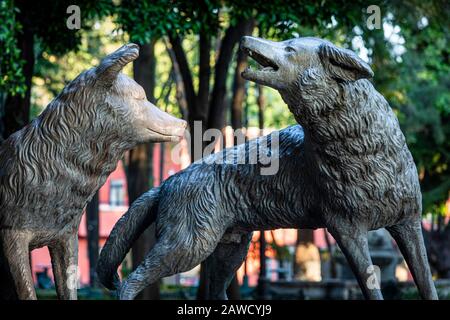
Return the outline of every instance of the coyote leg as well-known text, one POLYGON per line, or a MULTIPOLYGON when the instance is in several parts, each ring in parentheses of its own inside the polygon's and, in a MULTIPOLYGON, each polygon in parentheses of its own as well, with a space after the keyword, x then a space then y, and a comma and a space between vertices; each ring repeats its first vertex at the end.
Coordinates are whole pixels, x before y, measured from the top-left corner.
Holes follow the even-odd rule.
POLYGON ((224 236, 217 246, 214 252, 202 263, 202 268, 206 268, 206 272, 209 279, 209 288, 206 288, 206 299, 227 300, 226 290, 234 277, 236 272, 242 264, 247 254, 250 242, 252 237, 252 233, 246 233, 248 234, 238 235, 232 234, 224 236), (238 239, 234 240, 231 237, 238 236, 238 239))
POLYGON ((29 253, 29 245, 32 234, 26 231, 8 230, 2 230, 0 234, 3 252, 5 261, 4 262, 9 270, 10 275, 13 281, 17 295, 20 300, 36 300, 36 294, 30 266, 29 253))
POLYGON ((57 294, 59 299, 64 300, 77 300, 77 286, 78 276, 77 271, 78 265, 77 261, 78 247, 78 243, 77 234, 75 234, 59 240, 54 244, 49 247, 51 258, 57 294))
POLYGON ((344 254, 357 280, 366 299, 377 300, 382 300, 383 298, 380 288, 380 279, 378 279, 370 256, 367 238, 367 232, 347 228, 353 232, 351 234, 340 230, 330 230, 331 233, 336 240, 340 248, 344 254))
POLYGON ((136 295, 146 287, 162 278, 190 270, 202 262, 214 249, 216 243, 207 243, 207 247, 185 241, 174 242, 172 238, 170 241, 158 241, 146 256, 144 260, 129 276, 123 283, 119 290, 119 298, 122 300, 130 300, 134 299, 136 295))
POLYGON ((420 221, 415 221, 408 224, 401 224, 386 228, 391 233, 404 257, 409 268, 410 269, 420 294, 423 299, 437 300, 438 298, 436 290, 433 282, 423 238, 420 221))

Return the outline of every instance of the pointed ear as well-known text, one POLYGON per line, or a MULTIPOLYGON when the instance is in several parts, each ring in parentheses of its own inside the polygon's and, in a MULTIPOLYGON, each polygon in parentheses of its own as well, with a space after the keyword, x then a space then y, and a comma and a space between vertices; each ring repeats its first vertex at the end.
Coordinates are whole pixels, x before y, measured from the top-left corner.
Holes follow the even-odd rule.
POLYGON ((333 78, 344 81, 355 81, 364 78, 372 78, 374 74, 369 65, 360 58, 352 51, 338 47, 330 43, 322 43, 319 48, 319 54, 322 63, 327 71, 331 74, 333 78))
POLYGON ((112 85, 115 80, 125 65, 136 59, 139 55, 139 46, 135 44, 131 43, 123 46, 114 52, 110 54, 103 59, 100 64, 96 69, 96 80, 103 85, 108 86, 112 85))

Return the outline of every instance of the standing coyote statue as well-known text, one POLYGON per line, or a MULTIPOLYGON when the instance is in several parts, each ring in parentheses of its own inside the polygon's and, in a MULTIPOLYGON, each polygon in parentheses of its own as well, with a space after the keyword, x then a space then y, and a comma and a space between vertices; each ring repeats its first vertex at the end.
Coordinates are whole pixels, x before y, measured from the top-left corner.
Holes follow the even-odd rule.
POLYGON ((78 229, 83 209, 116 166, 126 151, 143 142, 152 142, 172 141, 183 135, 187 123, 163 112, 146 100, 144 89, 134 81, 121 73, 123 67, 138 57, 139 51, 137 44, 127 44, 103 59, 99 66, 84 72, 71 82, 64 89, 47 107, 42 114, 21 130, 11 135, 0 147, 0 299, 36 299, 29 258, 30 250, 45 246, 49 246, 58 297, 62 299, 76 299, 76 283, 69 282, 70 270, 75 268, 76 276, 78 229))
POLYGON ((333 235, 349 262, 366 299, 382 299, 379 283, 369 252, 367 238, 368 231, 385 227, 396 241, 413 275, 421 296, 426 299, 438 299, 428 264, 421 228, 421 196, 416 168, 395 115, 384 98, 376 91, 368 79, 374 74, 369 66, 351 51, 339 48, 327 41, 315 38, 299 38, 277 43, 251 37, 243 37, 241 47, 264 68, 257 70, 248 69, 243 72, 243 78, 277 89, 300 125, 281 130, 279 134, 279 171, 273 175, 260 175, 260 164, 238 164, 232 160, 222 163, 215 161, 226 153, 229 159, 239 159, 247 152, 258 149, 265 140, 272 141, 275 135, 259 138, 210 156, 167 179, 160 187, 152 189, 137 200, 115 226, 101 254, 97 270, 103 284, 110 289, 118 288, 120 299, 132 299, 145 287, 163 277, 189 270, 204 260, 210 279, 207 294, 210 299, 225 299, 227 287, 246 255, 253 230, 284 228, 326 228, 333 235), (115 271, 134 241, 145 228, 156 222, 157 241, 141 265, 120 285, 115 271))

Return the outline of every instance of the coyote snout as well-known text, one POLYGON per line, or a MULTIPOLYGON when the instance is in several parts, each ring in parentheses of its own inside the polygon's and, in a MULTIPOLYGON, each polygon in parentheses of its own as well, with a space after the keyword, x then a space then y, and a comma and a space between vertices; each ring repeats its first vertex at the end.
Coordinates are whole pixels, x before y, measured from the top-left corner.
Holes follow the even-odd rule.
POLYGON ((254 37, 247 36, 242 38, 240 45, 240 49, 244 51, 259 64, 263 68, 256 70, 249 67, 241 74, 246 79, 279 90, 282 97, 289 106, 293 102, 289 100, 294 92, 296 92, 300 89, 299 82, 304 76, 308 72, 318 76, 328 76, 339 81, 354 81, 365 78, 370 78, 374 75, 369 65, 362 60, 353 52, 336 46, 330 42, 319 38, 308 37, 296 38, 280 42, 271 41, 254 37))
POLYGON ((132 79, 122 74, 120 74, 117 78, 113 89, 108 98, 109 104, 121 110, 123 114, 128 115, 128 124, 133 132, 137 143, 149 141, 154 142, 177 141, 183 136, 187 125, 186 121, 174 117, 158 109, 155 105, 148 101, 144 89, 132 79))

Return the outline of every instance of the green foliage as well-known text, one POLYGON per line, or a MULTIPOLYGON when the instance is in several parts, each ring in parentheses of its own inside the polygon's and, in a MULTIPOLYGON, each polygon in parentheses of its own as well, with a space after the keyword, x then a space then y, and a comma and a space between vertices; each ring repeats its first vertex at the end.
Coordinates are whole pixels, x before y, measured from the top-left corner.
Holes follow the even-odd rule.
POLYGON ((201 29, 203 32, 214 33, 219 26, 219 21, 218 17, 219 11, 222 6, 222 1, 182 1, 152 0, 136 1, 123 1, 117 8, 117 21, 124 31, 131 35, 131 40, 141 43, 146 43, 153 39, 158 39, 165 35, 176 34, 183 36, 189 34, 198 34, 201 29))
MULTIPOLYGON (((37 57, 35 65, 31 98, 31 118, 36 117, 56 95, 63 89, 65 85, 76 77, 80 73, 98 64, 101 58, 105 56, 119 47, 124 43, 128 41, 125 34, 115 31, 116 27, 111 18, 107 18, 96 22, 91 30, 79 30, 80 43, 76 51, 71 51, 61 55, 52 54, 44 50, 38 45, 35 50, 37 57)), ((131 75, 131 66, 127 66, 124 71, 131 75)))
POLYGON ((17 9, 14 5, 12 0, 0 0, 0 21, 3 21, 0 25, 0 50, 2 57, 0 60, 0 93, 15 95, 18 94, 23 95, 25 91, 24 78, 23 74, 21 73, 23 62, 20 57, 20 51, 17 45, 16 35, 21 31, 22 26, 17 22, 16 17, 17 9))
POLYGON ((335 20, 342 26, 354 25, 362 22, 363 17, 361 8, 368 6, 361 1, 330 1, 326 0, 318 1, 275 0, 269 1, 260 1, 250 2, 242 0, 229 1, 231 7, 238 13, 238 18, 252 14, 256 20, 258 27, 260 36, 268 38, 279 39, 288 39, 297 36, 304 36, 305 31, 314 28, 318 30, 323 29, 327 29, 335 20))
POLYGON ((77 1, 76 4, 80 7, 81 21, 81 29, 79 30, 69 30, 65 24, 69 15, 66 11, 68 7, 75 3, 71 0, 60 0, 56 1, 48 0, 42 1, 31 1, 27 2, 26 10, 30 13, 32 20, 29 26, 31 32, 36 35, 42 49, 52 54, 62 54, 77 49, 81 42, 81 30, 86 30, 92 30, 93 19, 104 16, 112 12, 112 2, 109 0, 85 0, 77 1))
POLYGON ((75 3, 80 7, 81 19, 81 30, 70 30, 66 27, 66 21, 69 15, 66 13, 67 7, 74 3, 70 0, 61 0, 57 1, 47 0, 22 2, 20 7, 11 0, 0 0, 0 40, 0 48, 2 55, 0 62, 0 93, 4 95, 9 94, 14 95, 19 94, 23 95, 27 89, 25 85, 25 80, 22 69, 24 62, 21 58, 21 53, 18 43, 18 38, 25 29, 34 35, 38 49, 47 53, 60 55, 78 49, 81 42, 81 34, 82 30, 92 30, 93 18, 106 15, 112 11, 113 6, 111 0, 82 0, 75 3), (18 21, 18 14, 25 16, 27 22, 25 26, 18 21))
POLYGON ((419 171, 423 196, 424 213, 441 213, 440 209, 449 196, 450 184, 450 143, 449 108, 450 96, 449 87, 450 83, 449 72, 448 25, 449 11, 444 9, 448 5, 441 1, 420 2, 412 0, 405 2, 380 2, 384 28, 380 30, 369 30, 362 25, 346 32, 346 41, 350 42, 354 36, 360 36, 368 49, 372 67, 375 73, 374 82, 376 87, 386 98, 396 113, 419 171), (385 32, 390 29, 391 33, 385 32))
POLYGON ((407 51, 402 57, 402 62, 398 66, 398 77, 393 86, 398 93, 398 99, 393 99, 393 106, 399 110, 399 118, 407 138, 410 149, 415 159, 420 172, 424 203, 424 210, 436 212, 441 204, 448 198, 450 186, 450 72, 448 38, 446 29, 430 25, 422 29, 405 30, 405 34, 411 33, 405 45, 407 51))

